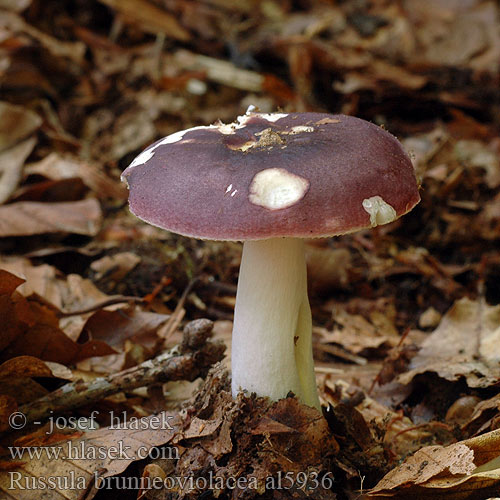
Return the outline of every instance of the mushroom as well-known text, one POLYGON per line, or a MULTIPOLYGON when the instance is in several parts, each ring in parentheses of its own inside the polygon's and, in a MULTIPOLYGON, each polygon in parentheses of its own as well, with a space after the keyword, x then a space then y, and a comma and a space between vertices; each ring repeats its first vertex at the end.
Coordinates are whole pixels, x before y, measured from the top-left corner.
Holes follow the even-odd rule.
POLYGON ((354 117, 319 113, 258 113, 251 108, 234 123, 200 126, 174 133, 158 141, 139 154, 122 175, 129 185, 130 210, 143 221, 182 235, 203 239, 244 241, 235 308, 232 345, 232 393, 244 391, 277 400, 292 392, 306 405, 320 408, 315 379, 311 338, 312 322, 307 290, 304 238, 327 237, 391 222, 412 209, 420 200, 412 163, 400 144, 391 134, 371 123, 354 117))

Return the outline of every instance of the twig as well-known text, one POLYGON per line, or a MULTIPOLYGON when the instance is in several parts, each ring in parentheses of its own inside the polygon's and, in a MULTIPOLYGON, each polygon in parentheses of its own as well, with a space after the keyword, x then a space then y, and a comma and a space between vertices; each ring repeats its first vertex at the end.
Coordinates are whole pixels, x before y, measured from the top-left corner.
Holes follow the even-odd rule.
POLYGON ((194 53, 184 49, 179 49, 174 54, 174 59, 177 65, 185 70, 206 72, 207 79, 231 87, 252 92, 263 92, 265 85, 265 76, 254 71, 239 68, 230 62, 194 53))
POLYGON ((365 358, 356 355, 349 352, 345 351, 339 347, 329 344, 315 344, 315 348, 324 352, 326 352, 342 359, 347 360, 354 363, 358 365, 366 365, 367 362, 365 358))
POLYGON ((152 292, 144 296, 142 300, 146 305, 150 305, 159 293, 167 286, 172 283, 172 279, 166 276, 163 276, 160 281, 154 288, 152 292))
POLYGON ((87 308, 73 311, 61 311, 56 314, 59 318, 72 316, 84 314, 96 311, 108 306, 121 303, 141 303, 145 300, 137 297, 129 296, 116 296, 97 303, 87 308))
POLYGON ((137 366, 106 377, 100 377, 89 382, 78 381, 66 384, 55 391, 31 403, 22 406, 17 410, 26 416, 26 423, 30 423, 45 419, 51 415, 74 409, 100 400, 113 394, 123 391, 129 391, 135 388, 171 381, 182 380, 192 381, 199 377, 205 376, 211 366, 223 358, 225 346, 221 341, 206 340, 211 334, 213 323, 207 320, 195 320, 187 324, 184 330, 184 338, 183 343, 156 357, 137 366), (206 322, 200 325, 200 321, 206 322))
POLYGON ((165 324, 158 333, 166 342, 173 333, 177 328, 185 314, 184 305, 188 295, 191 291, 193 287, 198 280, 198 278, 193 278, 188 284, 182 294, 173 312, 170 317, 165 324))

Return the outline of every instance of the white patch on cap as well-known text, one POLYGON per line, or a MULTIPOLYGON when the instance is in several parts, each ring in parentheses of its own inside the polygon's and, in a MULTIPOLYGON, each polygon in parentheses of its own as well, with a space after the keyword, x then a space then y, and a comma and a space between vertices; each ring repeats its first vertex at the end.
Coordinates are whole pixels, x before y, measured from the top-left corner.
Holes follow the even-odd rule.
POLYGON ((183 137, 187 130, 182 130, 165 137, 157 146, 163 145, 170 144, 180 141, 183 137))
MULTIPOLYGON (((156 149, 161 146, 176 143, 182 141, 185 134, 192 131, 199 130, 216 130, 225 135, 234 134, 237 129, 244 128, 251 117, 256 115, 270 122, 274 122, 284 117, 288 116, 288 114, 278 113, 254 113, 255 106, 249 106, 245 115, 237 117, 236 123, 225 124, 221 123, 214 125, 202 126, 198 126, 176 132, 167 136, 153 146, 140 153, 127 168, 132 168, 147 162, 153 157, 156 149)), ((253 146, 253 142, 250 142, 239 148, 243 151, 253 146)), ((187 139, 183 142, 196 142, 192 139, 187 139)), ((309 127, 294 127, 294 129, 307 128, 309 127)), ((290 133, 299 133, 297 132, 290 133)))
POLYGON ((244 127, 247 123, 252 117, 256 117, 264 119, 270 122, 274 122, 289 115, 286 113, 259 113, 254 111, 255 107, 250 106, 247 110, 245 115, 239 116, 237 118, 237 126, 235 123, 232 130, 244 127))
POLYGON ((362 205, 365 210, 370 216, 370 223, 372 227, 389 223, 393 221, 397 218, 397 214, 395 209, 390 205, 384 201, 382 197, 378 196, 374 196, 363 200, 362 205))
MULTIPOLYGON (((146 163, 154 156, 155 150, 159 147, 163 145, 175 143, 181 141, 186 133, 191 131, 205 129, 213 129, 217 127, 213 125, 208 126, 198 126, 194 127, 184 130, 176 132, 165 137, 155 145, 146 149, 137 156, 128 167, 129 169, 146 163)), ((193 142, 193 139, 188 139, 184 142, 193 142)))
POLYGON ((264 119, 270 122, 274 122, 284 117, 288 116, 288 114, 280 113, 256 113, 249 107, 245 115, 238 116, 235 122, 228 124, 220 123, 214 126, 223 134, 228 135, 233 134, 237 130, 245 127, 251 118, 256 117, 264 119))
POLYGON ((252 180, 250 187, 249 199, 251 203, 272 210, 277 210, 287 208, 295 204, 304 197, 308 190, 310 184, 308 180, 297 175, 293 174, 282 168, 270 168, 261 171, 256 174, 252 180))
POLYGON ((145 163, 151 159, 153 157, 155 148, 151 148, 145 150, 138 155, 132 162, 129 166, 128 168, 132 168, 145 163))
POLYGON ((156 145, 152 148, 155 149, 160 146, 163 145, 175 143, 181 141, 186 133, 190 132, 195 130, 210 129, 214 128, 216 126, 211 125, 207 126, 198 126, 190 128, 185 130, 179 131, 167 136, 156 145))
POLYGON ((259 117, 271 122, 273 122, 277 121, 282 118, 288 117, 288 113, 261 113, 260 112, 259 117))
POLYGON ((300 133, 309 133, 314 132, 314 128, 309 126, 294 126, 296 127, 292 127, 291 131, 288 133, 292 135, 300 133))

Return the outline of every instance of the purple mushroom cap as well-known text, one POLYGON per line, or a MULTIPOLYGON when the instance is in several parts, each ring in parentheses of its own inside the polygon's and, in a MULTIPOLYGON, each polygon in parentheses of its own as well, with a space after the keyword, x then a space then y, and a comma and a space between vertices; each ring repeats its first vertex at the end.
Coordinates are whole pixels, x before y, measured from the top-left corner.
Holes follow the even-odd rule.
POLYGON ((396 138, 376 125, 354 117, 319 113, 278 113, 266 114, 249 111, 234 123, 196 127, 167 136, 145 149, 122 174, 130 188, 129 201, 131 211, 142 220, 175 233, 203 239, 222 240, 256 240, 277 237, 321 237, 345 233, 389 222, 411 210, 420 200, 412 162, 396 138))

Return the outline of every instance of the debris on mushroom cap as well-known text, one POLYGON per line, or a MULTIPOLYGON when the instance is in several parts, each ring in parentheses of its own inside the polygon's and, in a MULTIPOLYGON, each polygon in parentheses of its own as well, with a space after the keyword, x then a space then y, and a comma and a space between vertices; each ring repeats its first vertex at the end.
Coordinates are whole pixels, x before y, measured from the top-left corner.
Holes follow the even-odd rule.
POLYGON ((145 221, 177 233, 204 239, 225 240, 263 239, 278 236, 301 237, 330 236, 390 222, 413 208, 420 198, 411 161, 399 142, 392 135, 375 125, 355 117, 317 113, 258 113, 251 107, 232 124, 217 123, 209 126, 198 126, 172 134, 156 142, 140 154, 124 172, 122 178, 128 182, 130 191, 129 199, 131 211, 145 221))
POLYGON ((392 222, 397 218, 397 214, 393 207, 384 201, 382 197, 378 196, 374 196, 363 200, 362 205, 365 210, 370 214, 370 223, 372 227, 376 227, 378 225, 386 224, 392 222))

